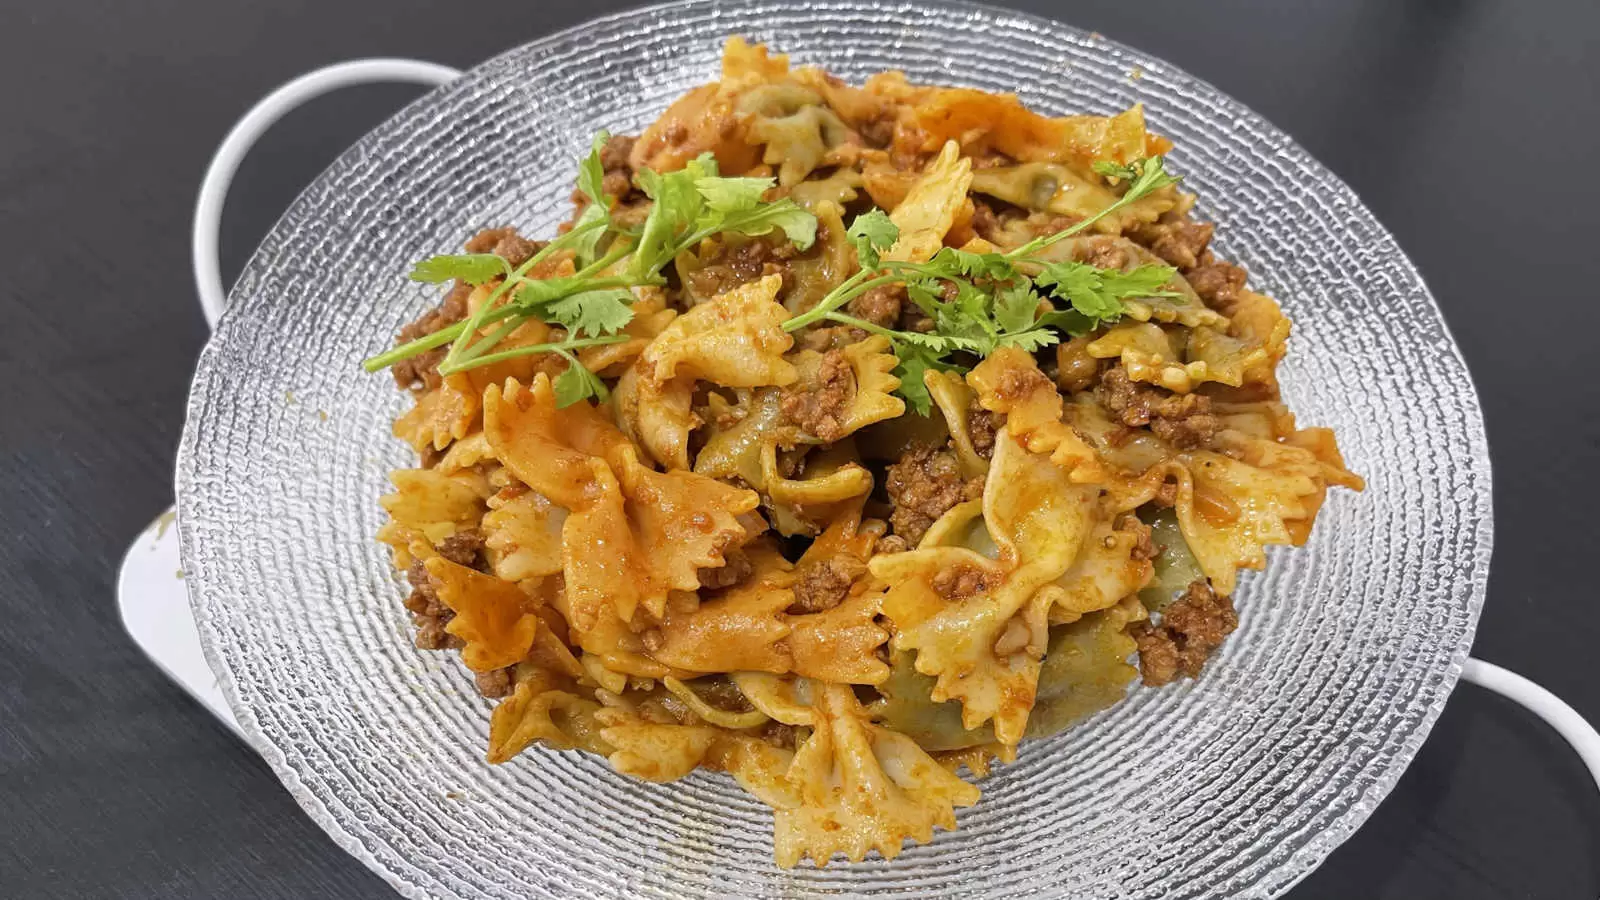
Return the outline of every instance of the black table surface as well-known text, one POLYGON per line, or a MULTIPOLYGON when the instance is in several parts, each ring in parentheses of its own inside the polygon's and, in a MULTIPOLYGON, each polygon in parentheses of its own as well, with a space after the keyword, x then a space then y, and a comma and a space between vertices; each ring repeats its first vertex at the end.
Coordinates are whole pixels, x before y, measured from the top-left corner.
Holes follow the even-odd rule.
MULTIPOLYGON (((459 4, 405 0, 58 0, 9 5, 0 28, 0 352, 0 897, 386 897, 391 891, 306 819, 263 762, 150 665, 120 627, 112 591, 124 545, 171 499, 171 471, 193 361, 206 336, 189 272, 188 231, 197 181, 216 143, 253 100, 302 71, 345 58, 393 54, 467 67, 502 50, 625 4, 605 0, 459 4)), ((1360 193, 1418 264, 1437 296, 1478 382, 1493 448, 1498 526, 1491 589, 1474 653, 1526 674, 1600 721, 1600 684, 1594 678, 1600 611, 1588 567, 1597 558, 1588 510, 1600 503, 1600 391, 1596 375, 1597 191, 1600 3, 1397 0, 1298 3, 1177 0, 1012 0, 1014 5, 1090 28, 1168 59, 1241 99, 1291 134, 1360 193)), ((1406 774, 1367 824, 1290 895, 1295 898, 1593 898, 1600 894, 1600 797, 1571 750, 1522 709, 1463 684, 1406 774)), ((223 271, 230 279, 294 194, 350 143, 418 92, 399 86, 349 89, 288 116, 245 162, 222 231, 223 271)))

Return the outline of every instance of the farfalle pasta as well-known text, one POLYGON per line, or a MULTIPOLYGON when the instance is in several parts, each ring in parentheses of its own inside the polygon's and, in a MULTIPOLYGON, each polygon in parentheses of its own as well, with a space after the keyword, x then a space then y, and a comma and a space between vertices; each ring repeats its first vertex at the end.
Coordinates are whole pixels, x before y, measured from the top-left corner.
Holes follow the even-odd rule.
POLYGON ((494 228, 468 240, 466 251, 419 262, 412 278, 457 285, 368 369, 390 368, 413 401, 393 426, 421 463, 395 472, 379 536, 412 586, 406 601, 422 648, 456 650, 492 709, 486 758, 505 764, 531 746, 600 754, 623 776, 670 782, 702 769, 725 773, 773 809, 777 864, 896 856, 908 842, 928 842, 980 797, 976 781, 1044 739, 1119 701, 1138 680, 1153 686, 1196 675, 1239 622, 1233 599, 1242 572, 1266 566, 1268 546, 1304 544, 1332 486, 1361 490, 1327 429, 1300 428, 1280 396, 1276 368, 1288 351, 1290 324, 1274 301, 1247 288, 1245 271, 1210 252, 1213 230, 1162 163, 1171 142, 1149 130, 1140 106, 1112 116, 1044 117, 1010 96, 910 83, 896 72, 851 85, 734 37, 717 80, 683 96, 637 138, 601 135, 578 167, 573 219, 549 242, 494 228))

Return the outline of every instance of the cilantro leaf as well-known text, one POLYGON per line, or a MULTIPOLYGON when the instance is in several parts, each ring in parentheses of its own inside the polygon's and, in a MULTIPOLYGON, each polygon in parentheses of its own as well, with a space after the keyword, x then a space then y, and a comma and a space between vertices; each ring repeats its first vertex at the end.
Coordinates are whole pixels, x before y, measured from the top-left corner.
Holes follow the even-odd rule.
POLYGON ((1097 160, 1091 165, 1094 171, 1103 176, 1131 181, 1138 177, 1139 172, 1131 166, 1122 164, 1109 160, 1097 160))
POLYGON ((743 211, 730 213, 726 217, 704 223, 701 230, 724 232, 734 232, 751 236, 760 236, 777 229, 782 229, 788 240, 802 251, 809 249, 816 239, 817 220, 811 213, 787 198, 743 211))
POLYGON ((1016 271, 1012 262, 999 253, 975 253, 948 247, 938 251, 930 261, 930 265, 946 271, 953 275, 957 274, 977 278, 989 278, 998 281, 1008 280, 1015 276, 1016 271))
POLYGON ((1060 339, 1059 335, 1045 327, 1040 327, 1024 331, 1002 335, 997 341, 997 346, 1016 346, 1031 353, 1048 346, 1059 343, 1060 339))
POLYGON ((513 296, 513 302, 520 306, 528 308, 540 306, 569 296, 579 291, 590 280, 573 276, 565 276, 545 279, 530 279, 522 282, 513 296))
POLYGON ((578 267, 586 266, 598 258, 600 245, 608 233, 608 227, 598 227, 598 223, 609 221, 609 213, 604 205, 594 204, 586 208, 574 226, 575 231, 588 227, 592 230, 583 231, 573 239, 572 245, 578 267))
POLYGON ((511 271, 508 263, 500 256, 493 254, 460 254, 456 255, 439 255, 415 263, 409 277, 416 282, 438 283, 454 280, 459 280, 474 285, 481 285, 499 277, 509 275, 511 271))
POLYGON ((604 208, 610 206, 610 198, 603 193, 604 168, 601 159, 601 151, 610 138, 609 133, 603 130, 596 133, 593 139, 590 152, 580 161, 576 187, 595 205, 604 208))
POLYGON ((574 338, 581 333, 593 336, 607 335, 617 332, 631 321, 633 314, 631 307, 633 296, 627 289, 611 288, 580 292, 551 303, 540 312, 547 320, 563 325, 574 338))
POLYGON ((696 187, 710 210, 720 213, 743 212, 754 208, 761 203, 763 194, 776 184, 772 178, 732 177, 721 177, 712 176, 696 179, 696 187))
POLYGON ((1026 281, 1018 280, 1001 287, 995 294, 994 305, 994 317, 1001 330, 1006 333, 1014 333, 1023 331, 1031 327, 1036 319, 1041 299, 1026 281))
POLYGON ((1102 270, 1100 277, 1104 291, 1118 298, 1164 296, 1179 296, 1174 292, 1162 289, 1176 275, 1176 268, 1165 265, 1143 265, 1129 271, 1102 270))
POLYGON ((1103 270, 1081 262, 1042 262, 1042 271, 1033 278, 1036 284, 1051 288, 1052 295, 1068 302, 1074 310, 1091 319, 1108 319, 1120 316, 1124 308, 1119 301, 1105 292, 1102 280, 1103 270))
POLYGON ((557 350, 556 352, 568 361, 568 366, 553 382, 554 393, 558 408, 564 408, 587 400, 593 397, 603 404, 609 397, 609 392, 601 379, 591 371, 582 365, 569 350, 557 350))
POLYGON ((715 159, 707 165, 705 155, 678 171, 662 174, 649 169, 640 169, 636 176, 642 189, 654 201, 641 229, 630 272, 635 278, 644 279, 652 276, 675 255, 677 236, 702 216, 705 202, 696 185, 697 179, 715 174, 715 159))
POLYGON ((855 217, 845 233, 856 250, 862 269, 878 268, 880 262, 880 253, 892 247, 899 238, 899 228, 885 211, 876 208, 855 217))
POLYGON ((924 382, 924 375, 929 369, 944 370, 950 368, 941 362, 939 353, 913 345, 896 347, 899 363, 893 373, 901 382, 895 393, 902 397, 910 408, 920 415, 926 417, 932 412, 932 398, 924 382))

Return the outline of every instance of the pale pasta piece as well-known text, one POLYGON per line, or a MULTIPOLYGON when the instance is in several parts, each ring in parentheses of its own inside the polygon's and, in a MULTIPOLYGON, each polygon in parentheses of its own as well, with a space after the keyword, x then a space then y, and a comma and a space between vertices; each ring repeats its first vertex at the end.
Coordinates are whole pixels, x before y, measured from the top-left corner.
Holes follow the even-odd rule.
POLYGON ((777 276, 768 276, 739 286, 677 317, 646 347, 640 357, 641 375, 661 384, 683 375, 710 381, 728 387, 752 387, 790 384, 796 379, 795 369, 782 355, 793 345, 793 338, 780 327, 790 314, 776 299, 783 280, 777 276))
POLYGON ((953 141, 945 144, 942 150, 910 188, 903 201, 895 206, 891 218, 899 229, 899 238, 884 256, 891 260, 921 262, 930 259, 942 246, 959 210, 968 202, 967 194, 972 178, 971 160, 960 155, 960 147, 953 141))
POLYGON ((539 493, 517 483, 504 488, 488 499, 488 512, 483 516, 482 524, 489 561, 496 576, 512 582, 557 574, 562 571, 562 531, 567 515, 566 511, 539 493))
POLYGON ((807 857, 822 866, 836 853, 858 862, 874 849, 889 860, 898 855, 907 837, 922 844, 932 840, 934 828, 954 829, 954 809, 976 803, 980 791, 947 771, 909 738, 873 724, 848 686, 822 685, 816 688, 817 700, 812 733, 796 751, 788 776, 801 795, 799 806, 775 811, 775 840, 778 865, 788 867, 807 857))

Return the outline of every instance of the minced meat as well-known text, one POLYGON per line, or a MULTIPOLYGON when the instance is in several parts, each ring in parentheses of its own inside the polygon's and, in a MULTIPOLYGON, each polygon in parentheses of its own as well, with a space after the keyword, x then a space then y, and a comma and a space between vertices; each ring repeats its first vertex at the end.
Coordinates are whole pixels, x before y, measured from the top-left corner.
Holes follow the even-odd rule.
POLYGON ((825 443, 833 443, 846 435, 845 418, 855 391, 854 372, 843 350, 831 349, 824 354, 815 381, 808 384, 798 384, 785 389, 781 401, 781 409, 785 418, 825 443))
POLYGON ((1181 270, 1193 269, 1199 265, 1213 236, 1214 226, 1208 223, 1199 223, 1186 219, 1180 221, 1145 224, 1133 235, 1135 239, 1167 262, 1181 270))
POLYGON ((907 298, 905 286, 899 283, 878 286, 865 292, 852 299, 848 305, 848 314, 884 327, 894 326, 899 320, 902 308, 907 298))
POLYGON ((1210 398, 1196 394, 1176 394, 1163 388, 1133 381, 1120 365, 1103 372, 1096 393, 1099 403, 1126 427, 1133 428, 1147 426, 1158 437, 1179 449, 1193 449, 1208 445, 1222 425, 1211 411, 1210 398))
POLYGON ((1231 305, 1247 281, 1247 273, 1242 267, 1226 262, 1216 261, 1209 250, 1200 265, 1183 273, 1184 277, 1195 291, 1208 305, 1225 311, 1231 305))
POLYGON ((1115 531, 1131 533, 1135 539, 1135 543, 1130 552, 1130 557, 1135 560, 1142 561, 1152 560, 1159 556, 1164 549, 1153 541, 1152 528, 1143 522, 1134 513, 1127 513, 1120 517, 1113 525, 1115 531))
POLYGON ((1141 621, 1128 630, 1137 643, 1143 682, 1152 686, 1164 685, 1180 677, 1197 677, 1210 656, 1237 627, 1238 620, 1230 597, 1217 594, 1203 577, 1191 583, 1183 595, 1164 611, 1160 625, 1141 621))
POLYGON ((841 554, 803 564, 797 571, 794 589, 794 603, 788 608, 791 613, 813 613, 828 610, 838 605, 845 600, 854 581, 867 571, 865 562, 853 556, 841 554))
POLYGON ((956 458, 952 452, 923 445, 913 448, 887 469, 886 488, 893 510, 889 518, 893 532, 914 546, 936 519, 958 503, 981 496, 983 478, 966 479, 961 476, 956 458))
POLYGON ((988 572, 973 565, 959 564, 941 570, 932 578, 931 586, 933 590, 946 600, 954 601, 985 593, 991 589, 988 572))
POLYGON ((503 698, 511 694, 514 689, 514 674, 515 666, 510 666, 503 668, 474 674, 477 689, 483 697, 491 699, 503 698))
POLYGON ((974 404, 969 410, 967 416, 967 424, 968 434, 975 452, 981 457, 989 460, 993 455, 998 429, 1003 421, 1003 417, 974 404))
POLYGON ((725 564, 720 567, 699 569, 698 575, 701 588, 714 590, 726 588, 737 584, 750 575, 753 570, 753 565, 742 549, 729 549, 724 554, 725 564))
POLYGON ((688 276, 689 281, 696 294, 703 298, 718 296, 734 288, 769 275, 779 275, 787 286, 791 278, 789 264, 797 250, 786 240, 775 242, 757 238, 732 246, 719 242, 704 261, 704 267, 688 276))
MULTIPOLYGON (((456 614, 438 598, 432 578, 421 561, 417 561, 408 569, 407 576, 413 590, 403 604, 411 612, 417 631, 414 644, 423 649, 459 648, 463 643, 460 639, 446 632, 445 627, 456 614)), ((451 562, 474 568, 481 568, 482 533, 473 528, 452 535, 441 541, 435 548, 439 555, 451 562)))

